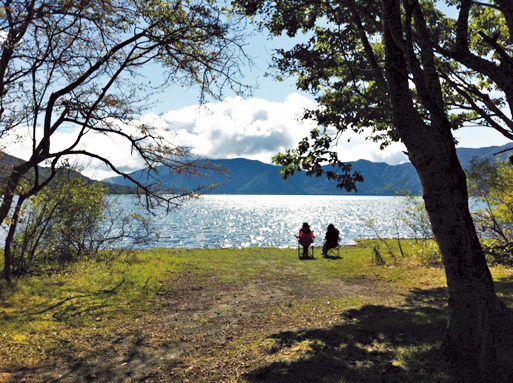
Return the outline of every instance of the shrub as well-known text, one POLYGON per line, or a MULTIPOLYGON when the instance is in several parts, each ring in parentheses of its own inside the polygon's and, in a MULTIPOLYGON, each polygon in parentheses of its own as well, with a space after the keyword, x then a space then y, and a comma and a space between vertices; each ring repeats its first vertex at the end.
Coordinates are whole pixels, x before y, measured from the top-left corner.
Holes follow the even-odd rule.
POLYGON ((147 218, 137 213, 126 214, 113 199, 107 195, 107 189, 100 183, 87 180, 65 167, 47 187, 43 188, 38 194, 29 198, 22 212, 11 246, 13 275, 19 275, 29 272, 37 272, 50 267, 61 266, 85 257, 109 261, 118 257, 129 249, 131 243, 148 242, 155 239, 157 233, 147 218))
POLYGON ((470 160, 471 167, 467 173, 469 192, 477 198, 478 206, 474 213, 474 221, 481 238, 483 248, 487 256, 488 261, 493 264, 500 264, 513 265, 513 168, 509 162, 498 159, 494 165, 489 160, 479 161, 476 157, 470 160))
POLYGON ((106 189, 98 183, 86 182, 65 168, 59 172, 54 180, 38 194, 28 199, 11 246, 14 274, 23 274, 34 264, 60 264, 72 261, 88 254, 94 237, 98 230, 103 217, 106 189))

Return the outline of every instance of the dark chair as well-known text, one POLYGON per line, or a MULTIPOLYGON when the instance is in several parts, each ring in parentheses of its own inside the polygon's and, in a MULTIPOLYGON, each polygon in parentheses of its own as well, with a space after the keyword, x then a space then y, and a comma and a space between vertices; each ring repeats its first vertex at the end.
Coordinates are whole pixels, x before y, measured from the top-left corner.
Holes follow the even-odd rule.
POLYGON ((313 242, 307 249, 307 253, 305 256, 303 253, 304 249, 300 242, 298 240, 298 257, 300 260, 307 259, 315 259, 314 254, 314 249, 313 242))
POLYGON ((332 248, 328 248, 327 253, 325 256, 326 257, 333 257, 340 258, 340 245, 336 245, 338 246, 332 248))

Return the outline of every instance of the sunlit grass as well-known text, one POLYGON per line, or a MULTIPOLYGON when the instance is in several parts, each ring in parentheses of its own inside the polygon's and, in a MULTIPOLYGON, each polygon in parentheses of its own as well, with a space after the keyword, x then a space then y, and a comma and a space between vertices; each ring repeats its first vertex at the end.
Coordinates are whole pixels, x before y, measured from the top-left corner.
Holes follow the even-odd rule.
MULTIPOLYGON (((326 381, 352 381, 353 369, 358 372, 357 379, 372 379, 383 370, 396 367, 400 373, 427 383, 434 372, 442 383, 450 381, 441 368, 433 370, 440 341, 435 335, 444 331, 446 302, 444 269, 438 264, 427 265, 424 258, 383 253, 385 264, 377 265, 372 248, 379 245, 378 240, 364 240, 355 245, 340 248, 340 259, 324 258, 318 253, 315 260, 302 261, 297 258, 297 249, 261 248, 229 249, 155 249, 135 252, 131 255, 109 263, 92 261, 79 262, 57 272, 16 279, 13 287, 0 282, 0 370, 11 371, 22 368, 33 368, 63 360, 70 362, 93 355, 105 344, 116 349, 116 340, 134 337, 133 331, 139 323, 145 323, 161 310, 161 295, 173 287, 175 278, 186 274, 195 279, 234 286, 250 286, 253 281, 280 281, 292 284, 300 279, 302 288, 308 289, 313 286, 327 293, 305 299, 298 298, 283 305, 269 305, 265 329, 247 331, 211 353, 194 355, 191 366, 210 365, 229 370, 241 382, 250 381, 228 369, 246 362, 256 369, 262 368, 261 376, 272 376, 271 366, 293 366, 315 360, 319 363, 329 363, 344 372, 343 376, 326 373, 326 381), (333 283, 347 283, 363 288, 371 285, 373 293, 334 297, 329 290, 333 283), (427 329, 435 333, 423 333, 427 329)), ((497 283, 497 294, 509 305, 513 305, 512 269, 498 266, 490 269, 497 283)), ((177 341, 174 334, 162 332, 148 335, 145 341, 148 346, 157 348, 166 342, 177 341)), ((191 313, 191 322, 200 325, 213 323, 211 318, 191 313)), ((415 243, 404 242, 403 252, 415 251, 415 243)))
POLYGON ((136 262, 116 262, 109 264, 94 262, 80 262, 71 266, 63 272, 38 276, 27 276, 17 279, 13 287, 2 286, 2 303, 0 307, 0 323, 2 344, 0 348, 0 368, 32 367, 45 358, 45 354, 50 350, 65 346, 75 350, 77 356, 91 351, 87 340, 91 335, 98 336, 110 332, 112 327, 122 327, 124 323, 128 323, 159 307, 159 302, 155 293, 160 289, 160 284, 174 270, 174 262, 170 262, 168 257, 140 252, 136 262), (84 338, 83 342, 79 341, 70 345, 62 344, 60 340, 68 338, 79 339, 84 338))

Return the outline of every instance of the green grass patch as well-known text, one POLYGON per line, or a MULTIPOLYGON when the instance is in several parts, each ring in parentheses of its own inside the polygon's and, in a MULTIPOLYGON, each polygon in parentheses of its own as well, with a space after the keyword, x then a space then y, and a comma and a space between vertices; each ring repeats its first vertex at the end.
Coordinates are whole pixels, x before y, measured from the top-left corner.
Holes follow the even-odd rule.
MULTIPOLYGON (((110 332, 113 327, 120 327, 159 307, 157 296, 161 283, 176 269, 175 264, 168 256, 139 252, 136 259, 129 262, 116 262, 109 264, 94 262, 82 262, 72 265, 58 273, 36 276, 27 276, 17 279, 14 286, 10 287, 3 285, 1 294, 0 321, 2 344, 0 348, 0 368, 31 367, 36 366, 47 350, 63 347, 59 340, 68 337, 78 339, 82 336, 85 340, 93 333, 97 335, 110 332)), ((79 353, 89 348, 87 342, 78 341, 76 346, 79 353)))
MULTIPOLYGON (((0 283, 0 372, 37 381, 50 381, 63 370, 74 368, 82 374, 114 381, 120 377, 111 374, 130 374, 134 381, 186 381, 293 382, 308 381, 341 382, 379 381, 386 376, 395 376, 398 381, 432 382, 435 375, 438 382, 452 382, 437 354, 446 321, 446 299, 444 269, 437 264, 426 264, 425 257, 412 255, 418 243, 405 241, 402 255, 390 240, 394 254, 387 254, 380 240, 366 240, 340 249, 340 258, 323 258, 318 251, 316 260, 299 260, 296 249, 261 248, 231 249, 156 249, 134 252, 131 256, 108 263, 92 261, 79 262, 54 273, 18 278, 11 287, 0 283), (374 249, 379 246, 383 262, 377 262, 374 249)), ((499 266, 492 268, 498 294, 507 305, 513 306, 513 279, 510 268, 499 266)))

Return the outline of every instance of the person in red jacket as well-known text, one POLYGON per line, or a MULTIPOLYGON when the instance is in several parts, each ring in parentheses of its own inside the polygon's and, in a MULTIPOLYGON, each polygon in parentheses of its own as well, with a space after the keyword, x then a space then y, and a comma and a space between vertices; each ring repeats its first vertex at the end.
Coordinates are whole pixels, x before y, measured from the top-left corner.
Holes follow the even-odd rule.
POLYGON ((299 242, 303 248, 303 257, 308 257, 308 250, 309 246, 313 243, 313 239, 316 238, 316 237, 313 232, 310 228, 307 222, 304 222, 299 232, 299 235, 295 235, 295 237, 299 239, 299 242))

